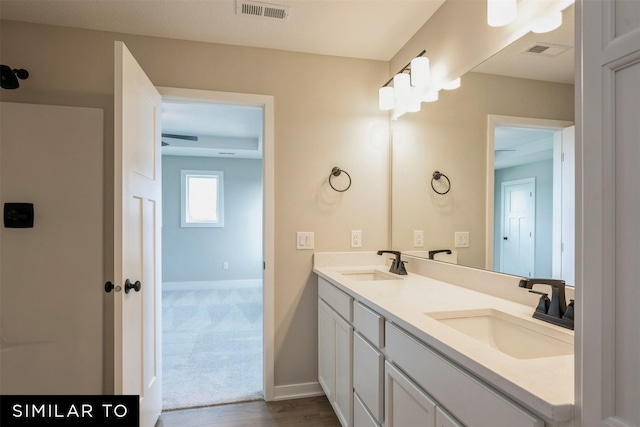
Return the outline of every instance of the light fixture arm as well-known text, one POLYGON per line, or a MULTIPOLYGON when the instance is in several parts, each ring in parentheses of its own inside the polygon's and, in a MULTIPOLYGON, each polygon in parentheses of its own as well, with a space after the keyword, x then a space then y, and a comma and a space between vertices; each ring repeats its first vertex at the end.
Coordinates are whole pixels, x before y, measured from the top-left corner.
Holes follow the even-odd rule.
MULTIPOLYGON (((411 67, 411 62, 409 62, 397 73, 395 74, 400 74, 404 72, 411 67)), ((393 77, 389 79, 382 87, 386 87, 393 81, 393 77)), ((421 51, 416 57, 422 57, 426 52, 426 50, 421 51)))

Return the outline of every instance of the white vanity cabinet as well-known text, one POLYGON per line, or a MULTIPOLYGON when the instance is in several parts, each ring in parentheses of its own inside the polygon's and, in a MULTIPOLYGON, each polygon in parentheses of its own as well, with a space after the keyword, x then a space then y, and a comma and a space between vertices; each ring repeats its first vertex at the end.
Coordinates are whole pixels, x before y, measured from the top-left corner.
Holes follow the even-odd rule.
MULTIPOLYGON (((545 421, 538 417, 439 352, 397 324, 393 314, 386 314, 387 319, 365 304, 357 293, 349 294, 319 276, 318 288, 319 296, 319 380, 343 427, 545 427, 545 421)), ((572 425, 551 423, 547 427, 572 425)))
MULTIPOLYGON (((419 341, 396 325, 387 322, 385 326, 386 357, 414 381, 419 387, 427 392, 439 404, 463 424, 470 427, 544 427, 545 423, 526 410, 479 381, 419 341)), ((453 418, 446 420, 444 411, 438 418, 443 426, 456 425, 453 418)))
POLYGON ((320 384, 323 389, 343 427, 351 427, 353 415, 353 378, 352 371, 353 349, 353 328, 350 323, 352 315, 352 298, 320 277, 318 285, 318 335, 319 357, 318 361, 319 371, 318 375, 320 384))

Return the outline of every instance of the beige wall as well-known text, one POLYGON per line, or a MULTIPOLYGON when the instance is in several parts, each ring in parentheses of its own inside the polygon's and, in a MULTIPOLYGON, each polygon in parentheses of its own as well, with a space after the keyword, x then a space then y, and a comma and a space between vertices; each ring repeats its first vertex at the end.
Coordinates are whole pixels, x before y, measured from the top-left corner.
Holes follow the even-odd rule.
MULTIPOLYGON (((0 57, 1 63, 30 70, 30 78, 16 91, 1 91, 2 101, 96 107, 104 110, 104 188, 94 188, 104 195, 105 211, 103 253, 112 254, 113 112, 113 41, 124 41, 155 85, 161 86, 273 95, 275 100, 275 249, 275 357, 275 386, 317 381, 317 312, 315 276, 311 272, 313 251, 295 251, 295 231, 314 231, 316 251, 348 251, 350 229, 362 229, 364 250, 378 250, 389 244, 389 176, 388 115, 377 109, 377 90, 389 74, 387 62, 362 60, 155 38, 3 21, 1 25, 0 57), (339 194, 329 189, 327 179, 332 166, 339 166, 351 174, 354 183, 349 191, 339 194)), ((105 391, 110 392, 111 357, 107 350, 105 358, 105 391)), ((107 255, 104 261, 104 280, 112 279, 113 256, 107 255)), ((108 314, 104 320, 106 345, 111 339, 111 320, 108 314)), ((105 294, 103 304, 109 314, 111 295, 105 294)))
POLYGON ((394 249, 413 250, 413 230, 425 230, 425 250, 452 248, 455 231, 468 231, 470 235, 470 248, 457 248, 459 264, 481 268, 485 267, 486 211, 487 119, 489 114, 533 118, 574 121, 574 86, 570 85, 468 72, 463 78, 461 88, 453 91, 441 91, 439 101, 432 103, 423 103, 421 112, 405 114, 393 123, 393 180, 392 239, 394 249), (451 191, 445 195, 435 195, 430 185, 432 174, 437 170, 446 174, 451 181, 451 191))

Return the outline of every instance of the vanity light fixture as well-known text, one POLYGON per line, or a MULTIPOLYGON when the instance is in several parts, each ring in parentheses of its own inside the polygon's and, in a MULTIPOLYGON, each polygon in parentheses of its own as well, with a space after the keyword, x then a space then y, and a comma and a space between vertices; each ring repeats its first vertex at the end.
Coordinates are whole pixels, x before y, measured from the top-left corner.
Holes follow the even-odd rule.
POLYGON ((424 50, 402 68, 397 74, 386 82, 379 90, 379 108, 384 111, 394 110, 393 118, 395 119, 406 112, 419 112, 423 95, 428 89, 430 82, 429 59, 423 55, 427 52, 424 50), (389 86, 392 82, 394 86, 389 86))
POLYGON ((461 85, 461 79, 460 77, 458 78, 453 80, 443 85, 443 89, 448 90, 454 90, 460 87, 461 85))
POLYGON ((558 12, 553 12, 537 19, 532 23, 531 31, 535 33, 544 33, 552 31, 558 28, 562 25, 563 20, 561 11, 556 11, 558 12))
POLYGON ((429 59, 424 56, 419 56, 411 60, 410 65, 411 86, 418 88, 424 88, 428 86, 430 82, 430 76, 429 59))
POLYGON ((384 86, 379 89, 379 109, 385 111, 392 110, 395 106, 394 91, 393 87, 388 86, 384 86))
POLYGON ((401 107, 406 108, 409 103, 409 99, 411 92, 410 75, 403 72, 397 74, 393 77, 393 81, 394 95, 396 108, 401 107))
POLYGON ((434 102, 438 100, 439 96, 439 91, 435 90, 434 90, 426 92, 423 96, 422 99, 423 102, 434 102))
POLYGON ((489 26, 495 27, 499 27, 507 25, 514 21, 517 15, 517 0, 487 0, 487 21, 489 26))

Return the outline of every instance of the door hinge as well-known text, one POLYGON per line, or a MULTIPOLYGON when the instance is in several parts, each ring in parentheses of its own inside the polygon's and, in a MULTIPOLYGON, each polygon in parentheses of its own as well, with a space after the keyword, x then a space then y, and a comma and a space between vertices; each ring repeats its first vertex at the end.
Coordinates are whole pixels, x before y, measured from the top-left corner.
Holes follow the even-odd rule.
POLYGON ((266 262, 263 261, 263 270, 266 270, 266 262))

